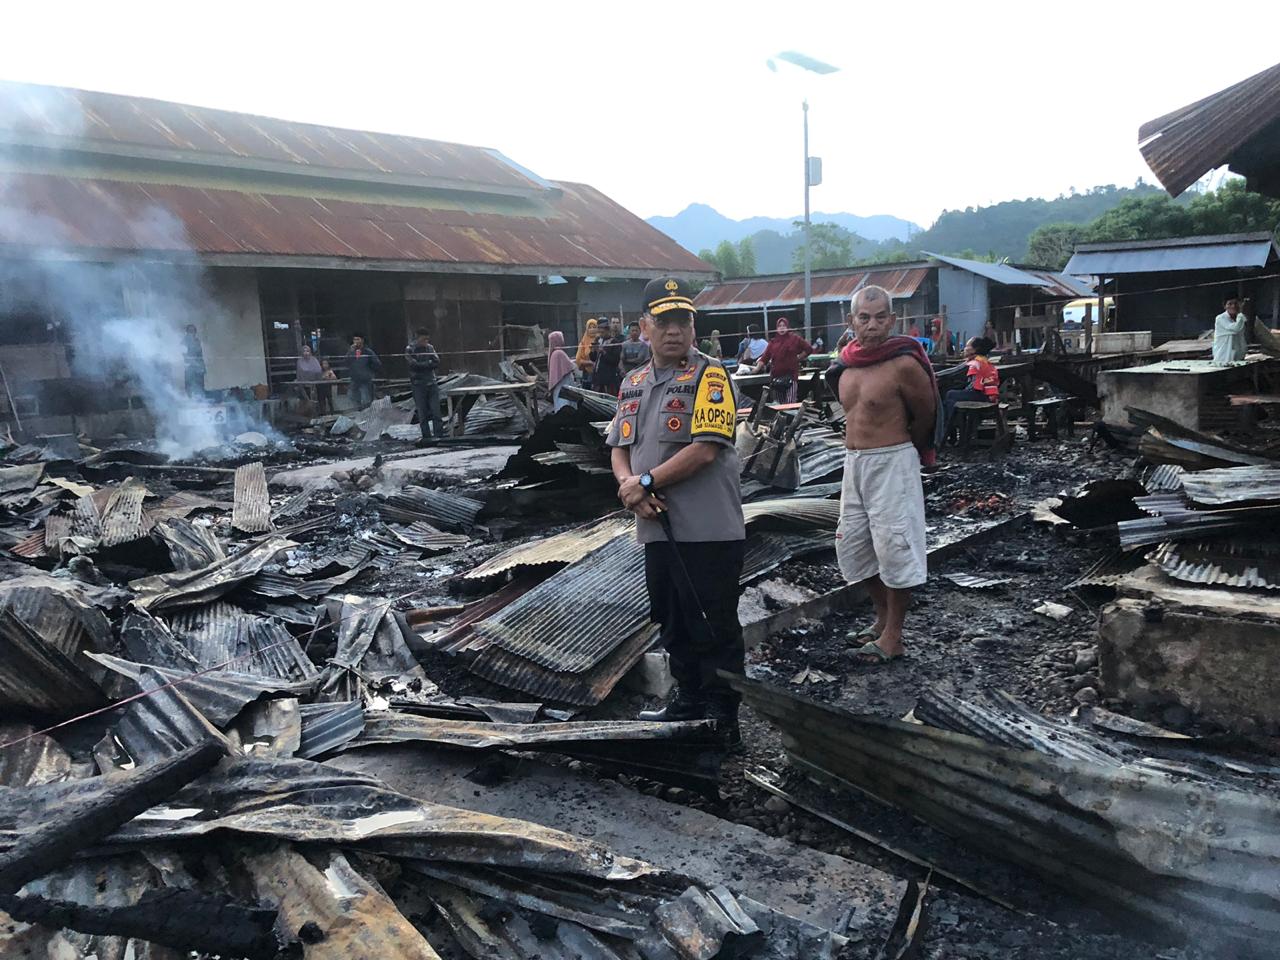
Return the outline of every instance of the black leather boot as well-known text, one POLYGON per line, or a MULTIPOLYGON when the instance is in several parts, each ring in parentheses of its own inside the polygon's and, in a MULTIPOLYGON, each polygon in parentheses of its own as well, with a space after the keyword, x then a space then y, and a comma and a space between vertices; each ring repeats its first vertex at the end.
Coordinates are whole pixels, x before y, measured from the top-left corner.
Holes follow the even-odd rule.
POLYGON ((705 716, 717 723, 717 732, 725 746, 732 750, 741 746, 742 740, 738 719, 739 701, 735 695, 713 695, 708 702, 705 716))
POLYGON ((668 704, 658 709, 641 711, 636 718, 643 721, 683 721, 703 719, 707 716, 707 703, 700 693, 687 692, 681 687, 677 687, 668 704))

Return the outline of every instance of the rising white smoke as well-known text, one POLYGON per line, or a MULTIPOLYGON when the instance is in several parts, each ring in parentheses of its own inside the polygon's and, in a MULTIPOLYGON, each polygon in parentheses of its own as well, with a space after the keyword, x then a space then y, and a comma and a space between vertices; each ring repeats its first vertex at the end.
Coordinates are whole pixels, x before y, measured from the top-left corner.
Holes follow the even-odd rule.
MULTIPOLYGON (((223 430, 200 410, 208 405, 186 397, 183 378, 183 327, 191 321, 201 328, 228 322, 217 298, 208 291, 203 273, 197 266, 153 262, 132 255, 114 256, 108 263, 82 261, 74 233, 94 235, 99 230, 148 237, 157 249, 180 252, 192 248, 182 223, 165 209, 153 205, 141 210, 113 210, 111 223, 67 225, 34 210, 20 193, 20 179, 10 172, 30 162, 15 155, 12 164, 0 146, 0 241, 22 245, 15 258, 0 261, 0 309, 21 301, 47 308, 68 347, 72 374, 111 385, 107 388, 141 396, 153 419, 158 448, 172 458, 181 458, 224 441, 223 430)), ((61 137, 74 137, 84 129, 84 119, 74 101, 40 88, 2 83, 0 87, 0 128, 55 129, 61 137)))

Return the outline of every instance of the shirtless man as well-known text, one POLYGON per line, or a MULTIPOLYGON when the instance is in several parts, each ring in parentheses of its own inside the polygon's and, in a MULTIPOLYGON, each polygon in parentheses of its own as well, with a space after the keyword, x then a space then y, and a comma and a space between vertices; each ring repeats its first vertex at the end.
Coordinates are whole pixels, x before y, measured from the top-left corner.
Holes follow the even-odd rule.
POLYGON ((867 640, 855 655, 860 663, 881 664, 904 655, 903 625, 912 589, 926 581, 925 517, 920 463, 932 463, 937 423, 937 391, 926 355, 916 340, 891 334, 896 322, 889 293, 875 285, 860 290, 852 305, 852 326, 857 338, 827 375, 846 414, 846 450, 836 554, 846 582, 864 584, 875 608, 876 622, 853 637, 867 640))

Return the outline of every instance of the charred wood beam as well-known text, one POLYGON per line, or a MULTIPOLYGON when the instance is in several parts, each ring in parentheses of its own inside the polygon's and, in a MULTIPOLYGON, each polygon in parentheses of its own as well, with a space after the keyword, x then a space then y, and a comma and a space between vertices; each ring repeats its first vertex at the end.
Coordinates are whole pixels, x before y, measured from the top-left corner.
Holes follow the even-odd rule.
POLYGON ((154 891, 135 904, 119 906, 93 905, 36 897, 0 896, 0 907, 14 919, 55 929, 65 928, 85 934, 134 938, 180 950, 256 960, 269 960, 288 955, 278 941, 275 931, 277 911, 232 903, 191 890, 174 889, 154 891))
POLYGON ((0 857, 0 895, 16 893, 24 884, 45 874, 69 860, 78 852, 96 843, 141 813, 168 798, 214 766, 226 754, 223 746, 215 741, 207 741, 183 751, 168 759, 142 769, 109 785, 93 800, 70 806, 42 827, 18 841, 0 857))

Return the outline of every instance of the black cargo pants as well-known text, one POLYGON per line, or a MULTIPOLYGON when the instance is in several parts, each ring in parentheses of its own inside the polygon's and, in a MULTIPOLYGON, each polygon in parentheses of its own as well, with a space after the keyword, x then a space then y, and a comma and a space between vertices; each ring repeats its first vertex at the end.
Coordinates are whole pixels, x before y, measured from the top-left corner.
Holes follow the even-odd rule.
POLYGON ((743 631, 738 616, 739 586, 744 560, 745 540, 714 542, 653 542, 645 544, 645 570, 652 620, 661 626, 662 642, 669 654, 672 673, 683 692, 708 699, 736 703, 740 697, 715 674, 719 669, 742 675, 745 658, 743 631), (678 550, 688 571, 694 596, 689 594, 672 551, 678 550), (706 612, 709 631, 698 611, 697 600, 706 612))

